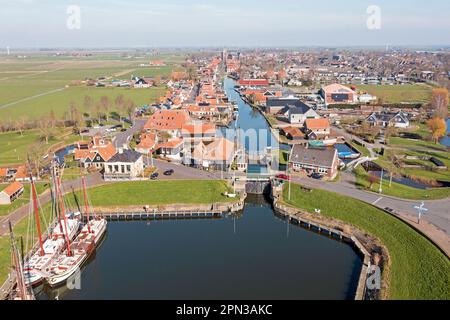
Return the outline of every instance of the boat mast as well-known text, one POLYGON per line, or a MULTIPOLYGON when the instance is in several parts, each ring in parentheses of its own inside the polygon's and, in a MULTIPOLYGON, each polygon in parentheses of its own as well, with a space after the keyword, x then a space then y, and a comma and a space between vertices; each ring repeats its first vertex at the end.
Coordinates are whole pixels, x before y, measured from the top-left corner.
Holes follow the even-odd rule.
POLYGON ((83 193, 85 205, 85 210, 87 221, 88 232, 91 233, 91 231, 89 223, 89 209, 87 197, 86 187, 85 176, 82 174, 81 178, 82 180, 83 193))
POLYGON ((69 234, 68 236, 67 218, 65 213, 65 209, 64 202, 60 189, 60 178, 58 175, 57 180, 57 186, 60 204, 60 208, 61 210, 60 214, 63 216, 64 222, 64 227, 65 231, 64 234, 66 239, 67 249, 67 255, 70 256, 71 256, 70 244, 69 234))
POLYGON ((59 196, 59 195, 56 178, 56 165, 53 161, 52 170, 52 179, 55 192, 54 195, 54 207, 56 212, 57 218, 58 224, 59 222, 60 231, 62 234, 64 233, 62 224, 60 212, 60 208, 58 204, 59 196))
POLYGON ((42 237, 40 221, 39 214, 37 199, 37 195, 35 186, 34 181, 32 175, 30 175, 31 187, 32 196, 33 202, 33 206, 35 217, 37 228, 39 240, 40 250, 40 256, 44 256, 45 253, 44 253, 42 237))
POLYGON ((11 246, 12 257, 15 271, 16 272, 16 276, 17 288, 19 295, 22 300, 27 300, 28 296, 27 293, 27 289, 23 275, 23 269, 20 256, 19 255, 18 249, 17 249, 15 240, 11 223, 9 220, 9 226, 11 246))

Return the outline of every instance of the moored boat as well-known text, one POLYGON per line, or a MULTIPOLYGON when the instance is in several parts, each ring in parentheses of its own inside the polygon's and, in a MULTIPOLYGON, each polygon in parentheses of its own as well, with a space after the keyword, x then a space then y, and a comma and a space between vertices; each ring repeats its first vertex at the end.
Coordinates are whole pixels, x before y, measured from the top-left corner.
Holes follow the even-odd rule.
MULTIPOLYGON (((74 239, 80 228, 80 212, 75 212, 65 213, 65 207, 64 202, 60 188, 60 180, 53 179, 55 188, 54 191, 54 204, 60 200, 59 204, 54 207, 58 209, 58 216, 55 223, 49 226, 44 239, 41 229, 41 220, 39 212, 39 208, 37 198, 37 194, 34 180, 30 177, 31 189, 32 206, 30 206, 33 210, 37 230, 38 244, 31 252, 25 260, 23 271, 26 285, 34 286, 40 284, 45 278, 47 272, 47 268, 53 259, 62 251, 64 247, 69 241, 74 239)), ((29 235, 33 243, 33 235, 29 235)))
POLYGON ((54 260, 52 262, 48 269, 48 274, 46 278, 47 283, 52 287, 61 285, 74 275, 81 270, 81 268, 95 250, 101 239, 106 232, 107 220, 101 217, 95 217, 91 220, 89 214, 90 210, 87 198, 86 186, 84 177, 82 177, 82 183, 85 205, 86 223, 69 248, 68 248, 54 260))

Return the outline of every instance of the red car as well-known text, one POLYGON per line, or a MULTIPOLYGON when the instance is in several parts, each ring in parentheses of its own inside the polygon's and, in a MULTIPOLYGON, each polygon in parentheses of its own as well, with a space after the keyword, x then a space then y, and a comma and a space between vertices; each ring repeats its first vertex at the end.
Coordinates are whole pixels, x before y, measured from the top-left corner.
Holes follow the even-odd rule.
POLYGON ((283 180, 288 180, 289 182, 290 178, 290 177, 285 174, 280 174, 276 176, 278 177, 276 178, 283 180))

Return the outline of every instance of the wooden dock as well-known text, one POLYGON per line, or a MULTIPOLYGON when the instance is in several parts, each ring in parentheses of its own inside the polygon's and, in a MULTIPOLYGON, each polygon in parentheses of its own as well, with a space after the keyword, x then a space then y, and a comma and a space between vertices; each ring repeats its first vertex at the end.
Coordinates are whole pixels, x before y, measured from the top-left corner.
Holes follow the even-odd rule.
POLYGON ((102 213, 97 215, 102 217, 110 221, 145 220, 177 219, 196 219, 215 218, 219 218, 223 216, 223 212, 218 210, 207 210, 203 211, 199 210, 194 210, 190 211, 173 211, 163 212, 159 211, 143 213, 142 212, 130 213, 102 213))

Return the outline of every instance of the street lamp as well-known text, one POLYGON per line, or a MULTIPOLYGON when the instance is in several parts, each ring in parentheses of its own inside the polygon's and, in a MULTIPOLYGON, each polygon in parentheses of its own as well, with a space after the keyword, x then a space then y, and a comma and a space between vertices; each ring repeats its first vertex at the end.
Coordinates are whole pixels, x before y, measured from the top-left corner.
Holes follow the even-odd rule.
POLYGON ((421 215, 428 211, 428 209, 424 207, 424 203, 423 200, 420 206, 414 206, 414 210, 415 208, 418 212, 418 224, 420 224, 421 215))

